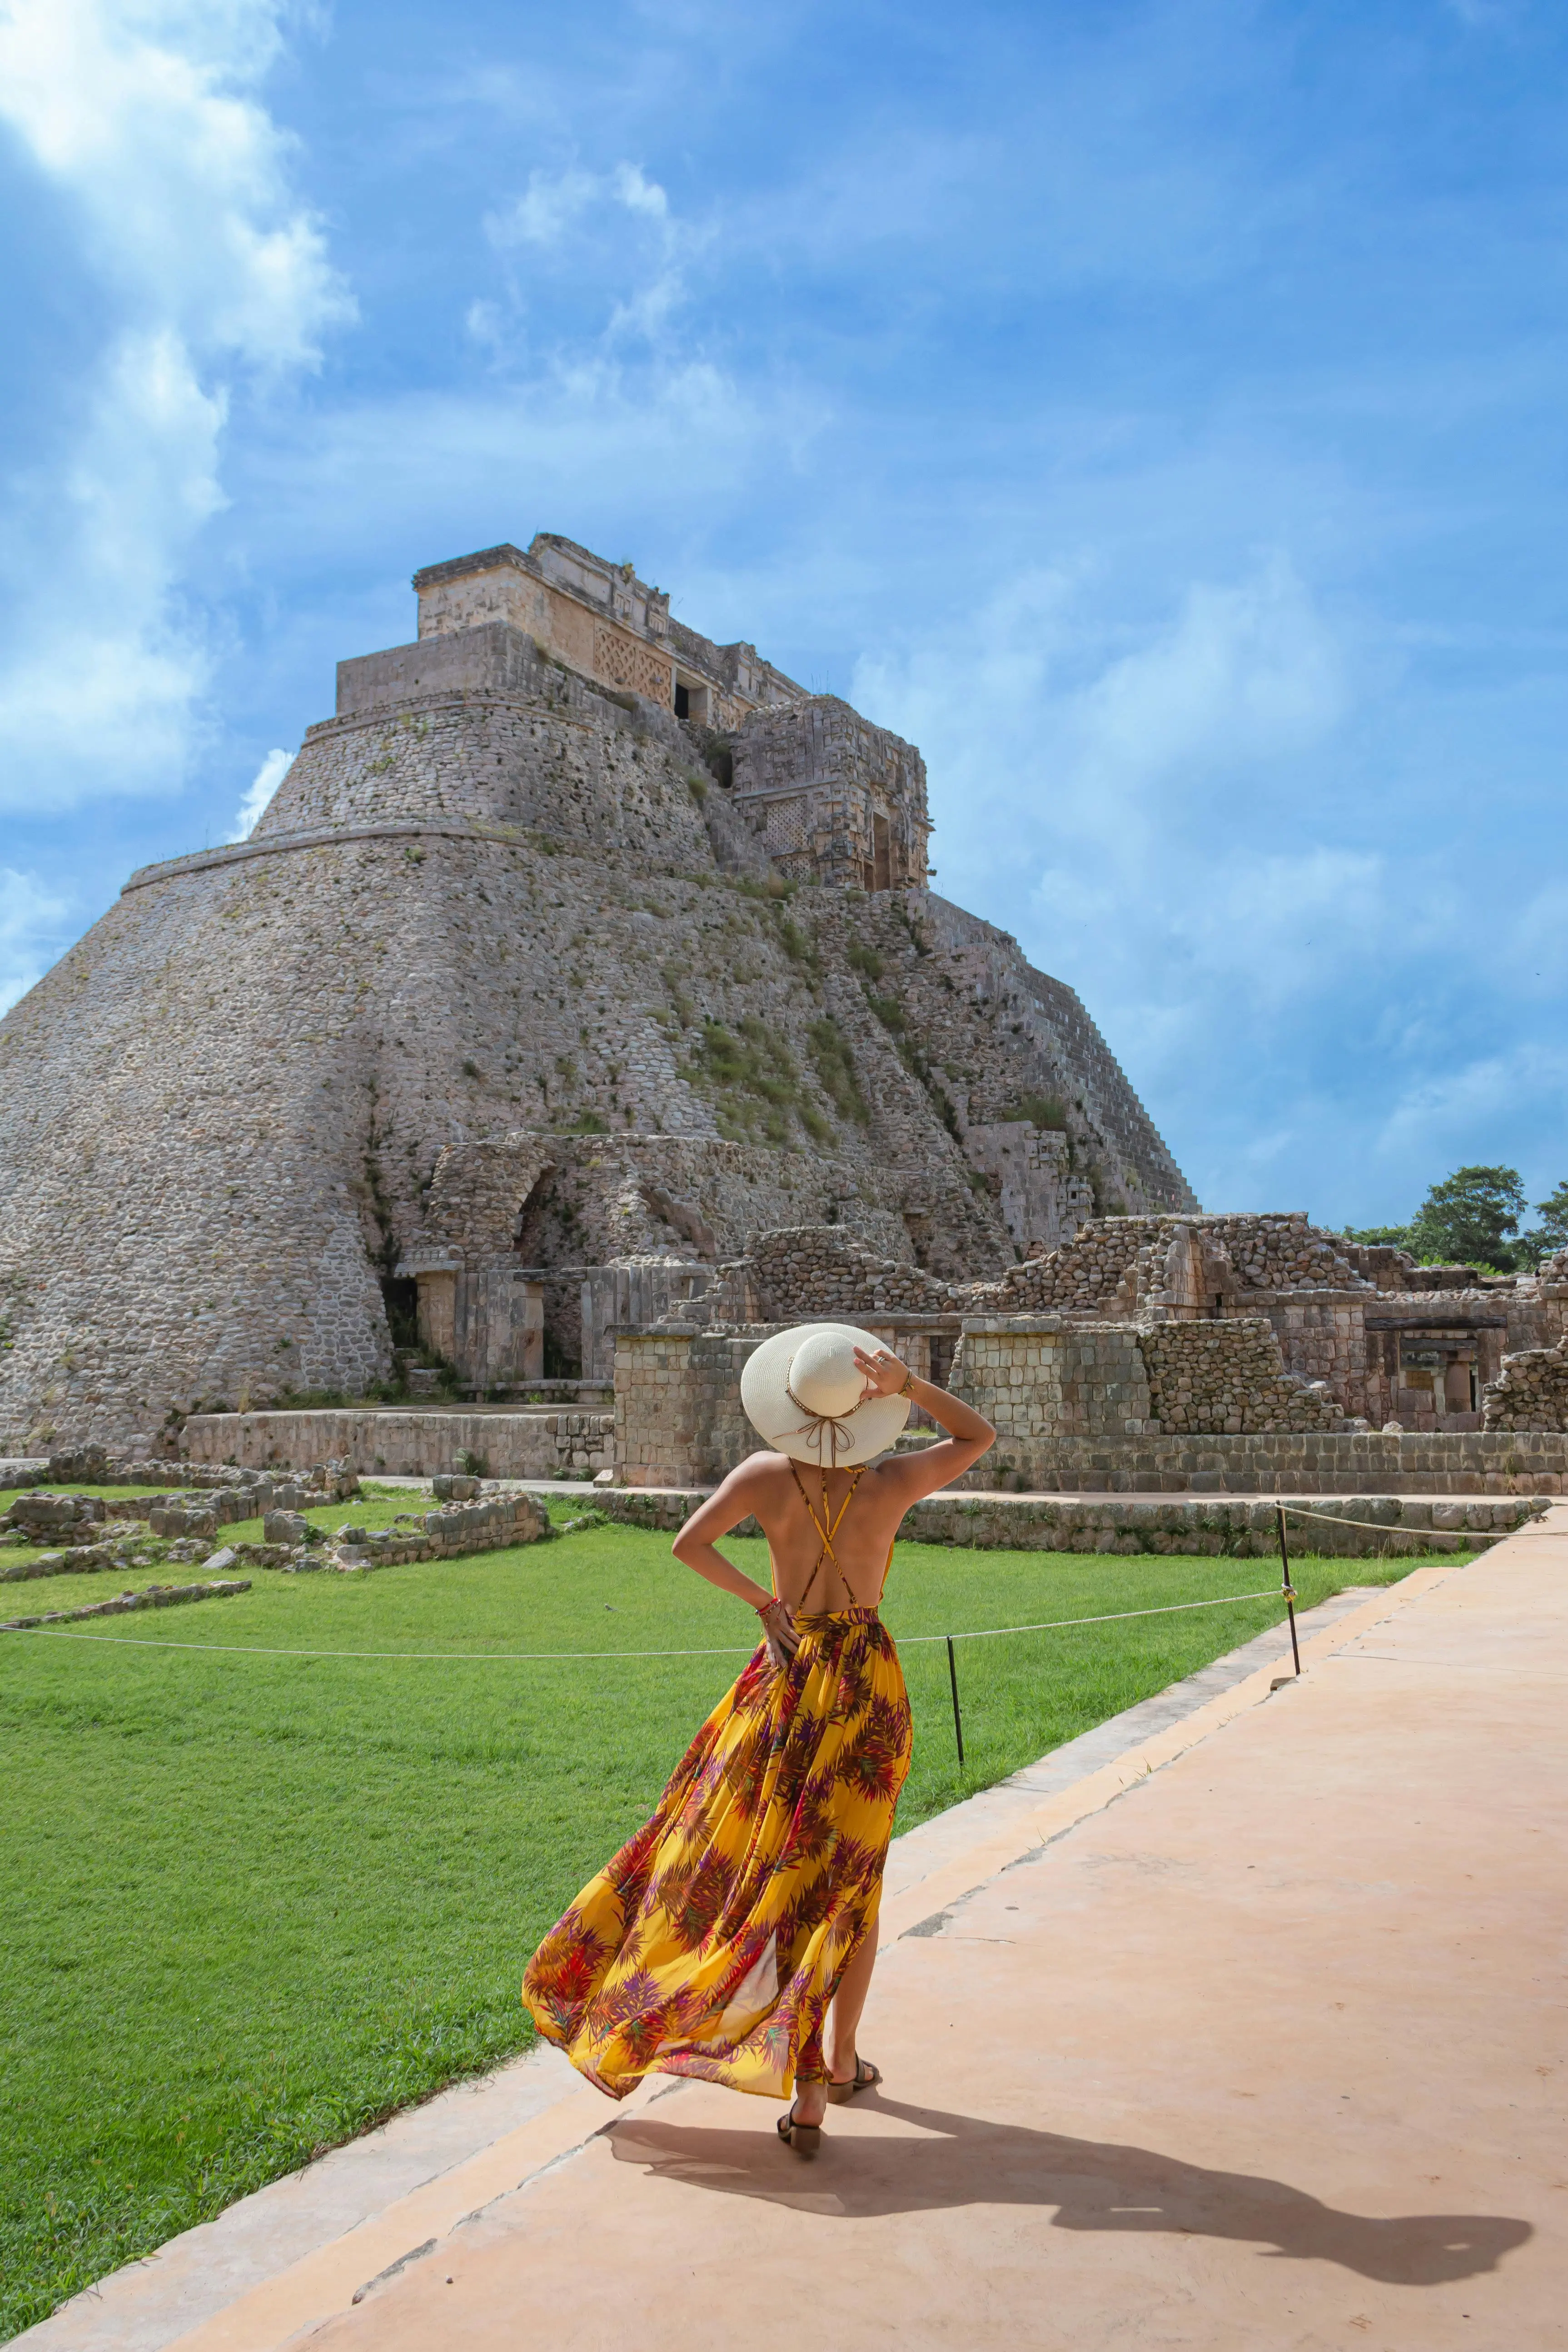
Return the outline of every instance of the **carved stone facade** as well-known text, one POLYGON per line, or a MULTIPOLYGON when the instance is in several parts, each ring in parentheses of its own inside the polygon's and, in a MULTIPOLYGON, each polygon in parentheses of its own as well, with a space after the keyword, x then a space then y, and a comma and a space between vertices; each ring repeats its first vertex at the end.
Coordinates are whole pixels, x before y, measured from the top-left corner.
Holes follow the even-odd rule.
POLYGON ((614 564, 560 535, 540 533, 524 551, 509 543, 425 568, 415 575, 420 641, 466 635, 494 622, 521 632, 587 678, 637 696, 696 725, 723 730, 737 727, 758 708, 806 701, 805 692, 744 642, 719 646, 670 617, 668 594, 639 580, 631 563, 614 564))
POLYGON ((913 746, 869 723, 837 698, 822 696, 753 714, 737 730, 732 745, 732 799, 762 836, 773 869, 784 877, 871 891, 925 887, 929 834, 924 762, 913 746))

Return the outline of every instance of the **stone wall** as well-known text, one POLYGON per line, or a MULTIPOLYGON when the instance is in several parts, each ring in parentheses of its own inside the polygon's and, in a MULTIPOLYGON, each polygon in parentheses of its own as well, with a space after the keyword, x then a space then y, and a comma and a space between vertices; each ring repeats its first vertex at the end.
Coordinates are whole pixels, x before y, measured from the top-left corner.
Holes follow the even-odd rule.
POLYGON ((353 1528, 333 1539, 335 1563, 343 1569, 371 1568, 468 1556, 546 1539, 551 1533, 546 1512, 529 1496, 510 1495, 450 1504, 427 1512, 407 1515, 403 1525, 379 1530, 353 1528))
POLYGON ((867 1248, 853 1232, 837 1224, 762 1232, 752 1235, 747 1245, 748 1274, 759 1319, 784 1324, 796 1320, 847 1318, 863 1322, 879 1312, 951 1314, 953 1310, 953 1288, 912 1263, 882 1256, 867 1248))
POLYGON ((740 1398, 741 1368, 763 1334, 738 1336, 691 1331, 621 1333, 616 1349, 615 1463, 618 1483, 629 1487, 716 1483, 732 1467, 762 1446, 742 1410, 740 1398))
POLYGON ((1311 1227, 1304 1212, 1284 1214, 1160 1215, 1096 1218, 1084 1226, 1066 1247, 1047 1258, 1013 1268, 996 1286, 996 1302, 1026 1311, 1133 1312, 1162 1306, 1184 1307, 1195 1315, 1212 1312, 1216 1296, 1226 1308, 1247 1294, 1326 1288, 1368 1288, 1337 1249, 1335 1239, 1311 1227), (1184 1280, 1177 1292, 1167 1280, 1173 1248, 1184 1280), (1189 1238, 1198 1245, 1199 1266, 1189 1274, 1189 1238))
POLYGON ((1267 1318, 1156 1324, 1140 1334, 1138 1343, 1148 1377, 1149 1397, 1157 1430, 1172 1433, 1265 1433, 1336 1429, 1344 1418, 1340 1402, 1331 1391, 1309 1386, 1285 1370, 1279 1341, 1267 1318))
POLYGON ((1394 1434, 1329 1431, 1318 1433, 1199 1436, 1155 1435, 999 1442, 962 1484, 981 1491, 1152 1494, 1194 1493, 1458 1496, 1568 1493, 1568 1438, 1552 1433, 1467 1432, 1394 1434))
POLYGON ((1488 1385, 1484 1392, 1485 1426, 1488 1432, 1568 1432, 1568 1346, 1560 1345, 1526 1350, 1504 1358, 1498 1381, 1488 1385))
POLYGON ((1149 1387, 1136 1332, 1128 1327, 1098 1326, 1045 1317, 1003 1319, 966 1319, 950 1380, 952 1391, 996 1426, 1000 1441, 1026 1454, 1052 1441, 1080 1436, 1133 1437, 1148 1431, 1152 1412, 1149 1387))
POLYGON ((313 725, 256 833, 268 842, 294 831, 368 822, 390 809, 400 817, 473 821, 548 834, 552 840, 584 849, 604 848, 691 871, 711 866, 712 855, 700 805, 686 782, 690 752, 602 697, 593 722, 510 694, 472 688, 313 725))
POLYGON ((1094 1213, 1092 1184, 1074 1171, 1072 1146, 1065 1130, 1041 1129, 1029 1119, 1002 1119, 983 1123, 969 1120, 963 1130, 964 1149, 973 1167, 988 1181, 1002 1221, 1025 1261, 1050 1255, 1066 1244, 1094 1213))
MULTIPOLYGON (((902 1522, 900 1540, 978 1548, 1129 1555, 1223 1555, 1278 1561, 1278 1519, 1273 1500, 1223 1502, 1208 1498, 1158 1504, 996 1495, 963 1496, 949 1493, 927 1498, 914 1506, 902 1522)), ((1487 1549, 1534 1517, 1544 1506, 1527 1497, 1445 1503, 1362 1494, 1325 1504, 1323 1517, 1289 1523, 1290 1554, 1337 1558, 1404 1557, 1426 1552, 1443 1556, 1487 1549), (1433 1539, 1458 1534, 1467 1538, 1463 1545, 1433 1539)), ((705 1498, 702 1489, 604 1493, 595 1500, 607 1514, 624 1524, 674 1533, 705 1498)))
POLYGON ((193 1415, 185 1423, 184 1439, 195 1461, 263 1468, 279 1465, 301 1469, 331 1460, 345 1460, 358 1473, 424 1475, 460 1469, 472 1461, 485 1465, 481 1475, 503 1478, 591 1477, 612 1465, 615 1418, 607 1412, 546 1410, 530 1412, 506 1411, 460 1412, 364 1408, 193 1415))

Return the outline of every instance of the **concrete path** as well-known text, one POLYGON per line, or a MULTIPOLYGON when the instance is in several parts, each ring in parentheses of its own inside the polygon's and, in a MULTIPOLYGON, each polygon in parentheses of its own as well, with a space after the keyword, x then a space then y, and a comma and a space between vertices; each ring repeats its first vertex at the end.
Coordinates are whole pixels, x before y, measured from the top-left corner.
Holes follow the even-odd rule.
MULTIPOLYGON (((1568 1827, 1568 1765, 1561 1733, 1568 1664, 1568 1507, 1461 1570, 1440 1564, 1307 1629, 1304 1680, 1277 1690, 1279 1643, 1252 1672, 1220 1662, 1194 1708, 1160 1701, 1064 1752, 900 1842, 884 1906, 882 1958, 863 2042, 887 2073, 886 2090, 831 2114, 823 2157, 803 2165, 773 2138, 773 2107, 696 2084, 655 2082, 617 2110, 575 2088, 313 2250, 290 2258, 178 2337, 179 2352, 446 2352, 531 2343, 678 2352, 776 2342, 1259 2352, 1259 2347, 1546 2347, 1567 2344, 1561 1895, 1568 1827)), ((86 2298, 26 2340, 62 2345, 86 2298)))

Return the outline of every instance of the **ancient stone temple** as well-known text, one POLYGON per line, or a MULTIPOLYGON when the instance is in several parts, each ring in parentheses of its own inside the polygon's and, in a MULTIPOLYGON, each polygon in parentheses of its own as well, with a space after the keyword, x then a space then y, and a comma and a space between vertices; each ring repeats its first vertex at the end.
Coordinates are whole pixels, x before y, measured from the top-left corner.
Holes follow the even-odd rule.
POLYGON ((374 1390, 419 1349, 462 1387, 491 1393, 608 1380, 618 1330, 689 1309, 743 1317, 753 1236, 808 1229, 852 1243, 917 1286, 990 1282, 1071 1242, 1088 1219, 1195 1211, 1182 1175, 1076 993, 1030 967, 1013 940, 928 889, 926 772, 918 751, 833 698, 810 696, 746 644, 718 646, 672 618, 662 593, 568 541, 548 535, 421 571, 415 641, 339 664, 335 713, 312 728, 251 839, 133 873, 117 903, 0 1025, 0 1450, 159 1440, 189 1412, 374 1390))

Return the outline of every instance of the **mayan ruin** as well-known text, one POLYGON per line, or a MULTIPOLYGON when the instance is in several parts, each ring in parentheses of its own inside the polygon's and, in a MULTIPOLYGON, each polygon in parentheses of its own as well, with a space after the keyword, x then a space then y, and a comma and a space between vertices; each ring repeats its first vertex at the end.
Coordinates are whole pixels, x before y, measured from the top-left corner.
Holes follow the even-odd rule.
POLYGON ((546 534, 418 571, 415 641, 338 663, 335 714, 312 727, 251 837, 133 872, 115 906, 0 1024, 0 1454, 36 1460, 90 1444, 128 1458, 452 1471, 682 1486, 711 1478, 739 1440, 735 1351, 801 1317, 850 1319, 886 1333, 994 1418, 1003 1441, 976 1480, 1015 1487, 1269 1492, 1283 1480, 1332 1487, 1557 1486, 1566 1267, 1500 1278, 1342 1240, 1297 1213, 1205 1213, 1077 993, 1030 966, 1013 940, 931 889, 925 768, 918 749, 784 675, 750 644, 717 645, 671 616, 669 596, 565 538, 546 534))

